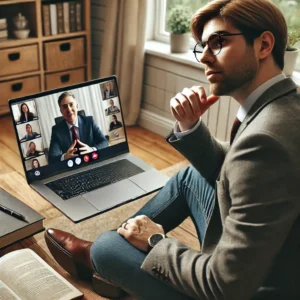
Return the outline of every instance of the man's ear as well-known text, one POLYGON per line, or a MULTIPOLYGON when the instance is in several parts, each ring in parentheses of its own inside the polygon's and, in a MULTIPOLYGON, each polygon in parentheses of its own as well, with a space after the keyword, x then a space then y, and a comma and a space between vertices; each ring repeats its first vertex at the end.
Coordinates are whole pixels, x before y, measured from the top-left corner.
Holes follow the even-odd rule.
POLYGON ((274 35, 269 31, 264 31, 256 41, 257 43, 258 41, 257 50, 258 48, 257 54, 259 59, 264 59, 268 57, 270 55, 272 55, 272 51, 274 47, 275 41, 274 35))

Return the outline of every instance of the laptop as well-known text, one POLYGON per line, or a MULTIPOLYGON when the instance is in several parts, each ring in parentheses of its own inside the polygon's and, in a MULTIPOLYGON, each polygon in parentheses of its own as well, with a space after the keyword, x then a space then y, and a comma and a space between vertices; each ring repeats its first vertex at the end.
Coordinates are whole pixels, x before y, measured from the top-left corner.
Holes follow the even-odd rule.
POLYGON ((163 187, 168 180, 166 176, 129 152, 128 144, 117 80, 116 76, 111 76, 82 83, 9 100, 9 105, 13 121, 21 158, 28 184, 69 218, 76 223, 109 210, 158 190, 163 187))

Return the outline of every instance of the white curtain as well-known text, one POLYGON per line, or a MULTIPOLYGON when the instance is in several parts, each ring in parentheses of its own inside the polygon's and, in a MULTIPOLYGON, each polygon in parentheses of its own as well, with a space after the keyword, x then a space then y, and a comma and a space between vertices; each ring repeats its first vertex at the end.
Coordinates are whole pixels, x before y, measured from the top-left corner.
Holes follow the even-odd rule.
POLYGON ((107 2, 107 11, 104 35, 102 52, 100 60, 100 77, 104 77, 112 75, 116 75, 118 79, 120 95, 126 126, 134 125, 140 111, 140 105, 142 93, 144 58, 144 47, 146 31, 146 12, 147 0, 111 0, 107 2))

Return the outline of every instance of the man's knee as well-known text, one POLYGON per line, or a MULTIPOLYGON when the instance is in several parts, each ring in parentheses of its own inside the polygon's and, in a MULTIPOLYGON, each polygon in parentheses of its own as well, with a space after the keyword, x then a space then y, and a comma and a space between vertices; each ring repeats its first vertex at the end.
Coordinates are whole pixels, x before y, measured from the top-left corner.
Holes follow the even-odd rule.
POLYGON ((115 231, 108 231, 103 233, 99 237, 93 244, 90 251, 91 259, 93 265, 96 271, 101 275, 102 275, 103 271, 106 267, 107 265, 111 265, 116 258, 116 255, 119 253, 118 248, 120 241, 117 241, 123 238, 115 231))
POLYGON ((202 178, 201 174, 191 165, 188 165, 188 166, 180 170, 178 174, 180 180, 185 180, 191 178, 202 178))
POLYGON ((91 260, 95 270, 99 275, 103 277, 112 282, 116 282, 116 276, 126 276, 136 270, 140 269, 140 267, 146 256, 146 254, 139 250, 134 247, 115 231, 107 231, 102 234, 93 244, 91 248, 91 260))

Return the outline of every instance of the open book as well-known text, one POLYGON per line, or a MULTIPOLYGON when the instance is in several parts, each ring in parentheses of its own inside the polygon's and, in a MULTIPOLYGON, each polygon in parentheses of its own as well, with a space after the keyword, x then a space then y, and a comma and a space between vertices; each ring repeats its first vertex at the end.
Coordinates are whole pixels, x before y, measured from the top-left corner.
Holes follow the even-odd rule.
POLYGON ((0 300, 64 300, 79 299, 84 295, 59 274, 34 252, 30 249, 20 249, 7 254, 0 258, 0 300))

